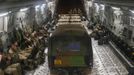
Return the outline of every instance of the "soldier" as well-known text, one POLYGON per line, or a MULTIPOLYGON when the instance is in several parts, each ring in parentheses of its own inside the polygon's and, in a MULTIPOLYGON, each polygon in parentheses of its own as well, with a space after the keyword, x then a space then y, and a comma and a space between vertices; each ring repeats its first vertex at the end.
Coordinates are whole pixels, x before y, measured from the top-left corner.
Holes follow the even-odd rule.
POLYGON ((3 62, 2 57, 3 59, 3 54, 0 50, 0 68, 3 68, 3 62))
POLYGON ((25 43, 23 43, 27 46, 25 47, 31 47, 32 45, 32 41, 30 37, 30 34, 27 32, 26 32, 24 37, 25 41, 25 43))
POLYGON ((0 68, 3 69, 8 65, 10 64, 10 60, 11 58, 7 55, 9 54, 4 53, 2 45, 2 41, 0 44, 0 68))
POLYGON ((20 49, 18 47, 18 42, 17 41, 13 41, 8 51, 9 54, 11 58, 11 62, 13 63, 17 63, 19 60, 19 54, 18 56, 20 49))
POLYGON ((77 9, 75 7, 73 10, 73 14, 77 14, 77 9))
POLYGON ((78 8, 78 14, 81 14, 82 11, 78 8))
POLYGON ((0 63, 2 59, 3 49, 2 40, 0 38, 0 63))
POLYGON ((19 62, 19 53, 18 42, 17 41, 13 41, 11 44, 11 45, 8 51, 8 57, 10 60, 10 65, 4 70, 6 74, 11 75, 21 75, 22 71, 21 73, 21 65, 17 62, 19 62))
POLYGON ((6 75, 22 75, 21 66, 19 63, 15 63, 17 64, 13 64, 9 66, 4 70, 6 75))

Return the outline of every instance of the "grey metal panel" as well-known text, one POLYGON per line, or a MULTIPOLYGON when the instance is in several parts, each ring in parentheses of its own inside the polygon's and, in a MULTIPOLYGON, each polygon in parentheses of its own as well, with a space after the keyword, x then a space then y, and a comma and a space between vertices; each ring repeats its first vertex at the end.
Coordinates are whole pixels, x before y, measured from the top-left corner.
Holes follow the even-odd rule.
POLYGON ((39 0, 35 1, 29 1, 15 2, 8 2, 0 3, 0 10, 7 10, 11 9, 24 7, 31 6, 39 4, 43 4, 44 2, 44 0, 39 0))
POLYGON ((129 62, 129 58, 128 60, 120 51, 112 41, 109 42, 109 43, 112 48, 113 48, 115 53, 118 57, 119 59, 120 57, 120 59, 123 63, 129 72, 129 75, 133 75, 134 73, 134 65, 130 60, 129 62))
POLYGON ((97 3, 110 4, 118 6, 119 4, 119 6, 123 6, 134 7, 134 1, 129 2, 131 1, 123 1, 125 2, 121 1, 95 1, 93 2, 97 3))

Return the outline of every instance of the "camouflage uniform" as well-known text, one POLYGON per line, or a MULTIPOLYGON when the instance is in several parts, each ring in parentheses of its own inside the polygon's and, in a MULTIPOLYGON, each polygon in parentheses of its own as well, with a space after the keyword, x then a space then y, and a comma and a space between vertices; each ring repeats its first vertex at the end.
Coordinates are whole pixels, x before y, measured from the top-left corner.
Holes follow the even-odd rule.
POLYGON ((15 63, 17 64, 13 64, 9 66, 4 70, 5 74, 12 75, 22 75, 21 66, 19 63, 15 63))
POLYGON ((0 75, 4 75, 4 72, 1 68, 0 71, 0 75))
POLYGON ((9 53, 11 57, 11 62, 13 63, 15 63, 19 62, 19 54, 18 56, 19 52, 18 50, 20 49, 17 49, 17 51, 13 51, 11 48, 9 51, 9 53))

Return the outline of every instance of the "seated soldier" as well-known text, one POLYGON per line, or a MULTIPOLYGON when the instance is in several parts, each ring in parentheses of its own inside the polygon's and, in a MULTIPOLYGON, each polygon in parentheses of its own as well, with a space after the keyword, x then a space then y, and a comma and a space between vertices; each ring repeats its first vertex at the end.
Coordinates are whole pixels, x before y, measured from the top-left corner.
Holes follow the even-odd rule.
POLYGON ((3 66, 2 62, 3 54, 0 50, 0 68, 4 67, 3 66))
POLYGON ((32 45, 31 46, 32 42, 32 39, 31 41, 30 34, 29 33, 25 33, 24 40, 25 38, 25 43, 26 47, 31 47, 32 45))
POLYGON ((22 75, 21 65, 18 63, 14 64, 13 64, 9 66, 4 70, 5 74, 6 75, 22 75))
POLYGON ((9 65, 10 65, 10 58, 11 60, 10 56, 7 55, 9 54, 4 53, 3 49, 4 48, 0 47, 0 68, 3 69, 9 65))
POLYGON ((15 53, 18 45, 18 42, 16 41, 12 41, 10 47, 8 51, 11 55, 12 53, 13 55, 14 51, 15 53))
POLYGON ((3 69, 10 65, 11 63, 11 56, 10 58, 9 54, 5 53, 1 53, 0 56, 0 68, 3 69))
POLYGON ((0 40, 0 63, 2 59, 3 50, 3 47, 1 39, 0 40))
POLYGON ((20 49, 18 47, 18 42, 17 41, 13 41, 10 47, 8 52, 11 58, 11 62, 13 63, 17 63, 19 60, 19 55, 18 55, 20 51, 20 49))
POLYGON ((82 11, 80 11, 82 10, 78 8, 78 14, 81 14, 82 11))
MULTIPOLYGON (((3 48, 1 38, 0 40, 0 62, 1 62, 3 54, 3 48)), ((1 64, 0 63, 0 65, 1 65, 1 64)))

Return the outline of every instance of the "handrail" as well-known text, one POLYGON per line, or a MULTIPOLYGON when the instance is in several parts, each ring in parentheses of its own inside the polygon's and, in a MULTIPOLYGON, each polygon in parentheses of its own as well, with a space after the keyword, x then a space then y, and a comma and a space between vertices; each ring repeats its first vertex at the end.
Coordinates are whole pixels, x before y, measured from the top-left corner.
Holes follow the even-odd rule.
POLYGON ((118 56, 123 63, 127 70, 128 70, 129 74, 127 75, 134 75, 134 66, 131 62, 131 61, 128 60, 118 49, 114 44, 114 43, 111 42, 113 41, 109 41, 110 47, 111 45, 114 49, 114 53, 116 51, 117 56, 118 56))
POLYGON ((116 48, 114 44, 110 41, 111 42, 109 42, 112 47, 116 50, 117 53, 118 51, 118 55, 119 53, 121 57, 127 62, 130 67, 134 67, 134 65, 132 65, 122 53, 116 48))

